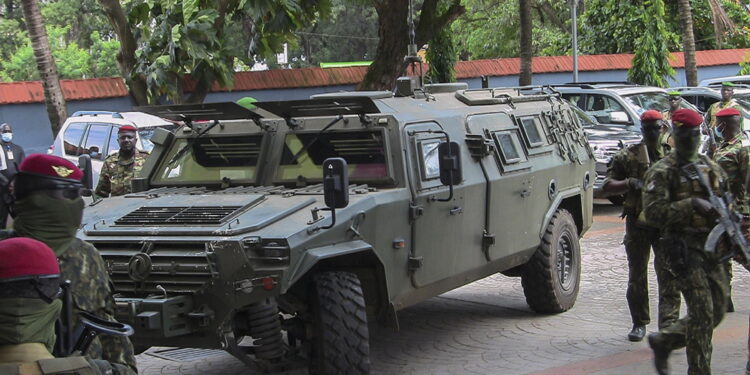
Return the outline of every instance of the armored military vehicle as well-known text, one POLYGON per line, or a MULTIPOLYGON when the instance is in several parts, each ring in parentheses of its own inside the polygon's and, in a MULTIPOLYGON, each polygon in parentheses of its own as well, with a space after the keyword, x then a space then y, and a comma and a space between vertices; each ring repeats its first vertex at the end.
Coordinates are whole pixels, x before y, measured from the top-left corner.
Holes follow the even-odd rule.
POLYGON ((151 140, 156 146, 138 178, 133 181, 134 193, 98 201, 87 208, 81 236, 99 249, 114 280, 118 319, 133 325, 135 346, 222 348, 259 371, 274 372, 306 365, 312 373, 349 374, 369 372, 368 321, 397 326, 396 311, 447 291, 500 272, 520 277, 530 309, 543 313, 560 313, 572 307, 578 294, 580 270, 580 237, 592 224, 592 199, 595 161, 579 122, 559 94, 521 95, 514 89, 468 89, 462 84, 440 84, 394 96, 391 92, 334 93, 297 101, 259 102, 252 112, 231 103, 139 108, 156 115, 185 122, 176 132, 158 131, 151 140))

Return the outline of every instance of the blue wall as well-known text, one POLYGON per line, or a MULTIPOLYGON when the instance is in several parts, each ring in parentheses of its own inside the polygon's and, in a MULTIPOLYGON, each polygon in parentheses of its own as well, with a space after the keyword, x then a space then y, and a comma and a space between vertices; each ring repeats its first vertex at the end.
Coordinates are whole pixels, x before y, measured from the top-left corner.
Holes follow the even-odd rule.
MULTIPOLYGON (((53 139, 50 125, 44 103, 35 103, 31 104, 12 104, 0 106, 0 123, 6 122, 12 124, 14 131, 14 142, 24 147, 27 153, 46 152, 53 139)), ((343 85, 323 87, 224 92, 209 93, 205 102, 214 102, 235 101, 246 96, 251 96, 261 101, 306 99, 315 94, 339 91, 354 91, 354 85, 343 85)), ((114 98, 68 102, 68 112, 72 113, 79 110, 97 110, 128 111, 132 109, 133 103, 130 97, 114 98)), ((578 81, 626 81, 628 71, 621 70, 580 72, 578 81)), ((700 67, 697 75, 699 80, 716 77, 736 75, 740 68, 736 65, 700 67)), ((560 73, 535 74, 532 79, 533 85, 556 84, 572 82, 572 72, 560 73)), ((517 76, 490 77, 489 87, 518 86, 517 76)), ((686 86, 684 69, 676 69, 675 79, 670 80, 670 86, 686 86)), ((468 83, 470 88, 481 88, 480 78, 472 78, 463 81, 468 83)))

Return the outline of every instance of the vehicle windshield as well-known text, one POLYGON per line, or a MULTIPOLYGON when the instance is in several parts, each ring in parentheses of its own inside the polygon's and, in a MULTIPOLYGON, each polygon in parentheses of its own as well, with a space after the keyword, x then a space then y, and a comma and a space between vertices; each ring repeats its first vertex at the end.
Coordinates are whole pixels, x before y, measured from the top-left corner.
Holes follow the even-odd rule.
POLYGON ((322 182, 322 164, 325 159, 335 157, 341 157, 347 161, 349 172, 349 181, 357 183, 383 184, 390 181, 386 162, 387 161, 383 129, 358 131, 332 131, 324 133, 315 132, 303 133, 289 133, 285 136, 283 153, 275 177, 275 182, 285 184, 304 182, 322 182))
POLYGON ((246 185, 255 184, 257 175, 258 162, 261 151, 262 134, 225 137, 208 137, 193 139, 179 139, 172 143, 171 147, 167 152, 153 178, 154 184, 176 184, 195 183, 202 184, 235 183, 246 185), (186 147, 190 148, 182 151, 186 147))
POLYGON ((146 127, 138 128, 138 136, 141 141, 143 151, 151 152, 155 145, 150 140, 153 136, 157 128, 165 129, 171 132, 179 126, 177 125, 163 125, 156 127, 146 127))
POLYGON ((743 109, 747 114, 750 114, 750 93, 746 94, 736 95, 732 96, 743 109))
MULTIPOLYGON (((640 93, 623 96, 625 100, 636 112, 639 116, 647 110, 656 110, 660 112, 669 111, 669 95, 665 92, 646 92, 644 93, 640 93)), ((683 99, 681 99, 680 108, 695 109, 690 103, 683 99)))

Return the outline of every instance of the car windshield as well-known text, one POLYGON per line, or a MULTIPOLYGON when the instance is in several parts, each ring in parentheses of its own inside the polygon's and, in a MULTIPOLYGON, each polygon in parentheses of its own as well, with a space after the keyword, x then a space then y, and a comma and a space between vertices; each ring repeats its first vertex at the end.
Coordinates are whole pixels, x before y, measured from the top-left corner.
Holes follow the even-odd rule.
MULTIPOLYGON (((669 111, 669 95, 665 92, 646 92, 623 96, 625 100, 636 112, 639 116, 647 110, 656 110, 660 112, 669 111)), ((695 109, 691 104, 682 98, 680 108, 695 109)))
POLYGON ((138 128, 138 137, 140 138, 143 150, 149 152, 155 147, 151 140, 157 128, 161 128, 172 131, 178 127, 178 125, 164 125, 156 127, 146 127, 138 128))
POLYGON ((322 180, 322 164, 326 158, 339 157, 346 160, 349 171, 349 178, 351 182, 378 184, 386 183, 390 181, 386 162, 387 158, 383 131, 378 129, 359 131, 333 131, 325 133, 314 132, 296 133, 289 133, 285 136, 283 153, 275 177, 275 182, 285 184, 304 182, 318 182, 322 180))
POLYGON ((257 166, 261 150, 262 134, 240 136, 206 137, 194 139, 179 139, 172 143, 171 147, 162 159, 161 164, 154 175, 153 182, 161 185, 193 183, 197 184, 236 183, 246 185, 255 183, 257 175, 257 166))

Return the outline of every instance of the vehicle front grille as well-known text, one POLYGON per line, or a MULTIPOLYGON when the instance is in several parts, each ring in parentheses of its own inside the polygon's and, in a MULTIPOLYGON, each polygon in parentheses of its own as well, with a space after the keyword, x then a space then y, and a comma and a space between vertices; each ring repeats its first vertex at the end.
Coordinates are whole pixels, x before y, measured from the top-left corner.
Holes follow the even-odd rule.
POLYGON ((207 255, 205 243, 152 243, 147 245, 135 243, 111 243, 95 242, 94 244, 102 255, 115 287, 115 293, 138 294, 160 294, 165 291, 171 293, 192 293, 198 290, 210 280, 212 276, 211 266, 207 255), (139 273, 146 276, 139 281, 133 279, 135 263, 134 258, 137 254, 143 262, 150 263, 150 267, 145 268, 149 271, 139 273))
POLYGON ((140 226, 151 225, 171 225, 194 224, 216 225, 221 224, 240 210, 242 206, 201 206, 179 207, 147 207, 139 208, 114 221, 116 225, 136 225, 140 226))

